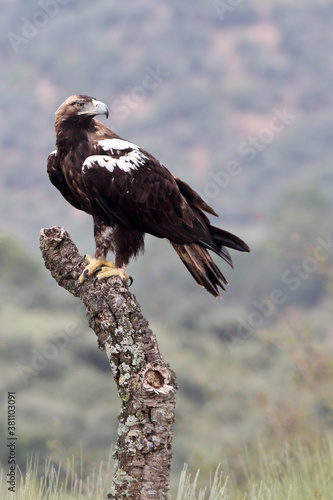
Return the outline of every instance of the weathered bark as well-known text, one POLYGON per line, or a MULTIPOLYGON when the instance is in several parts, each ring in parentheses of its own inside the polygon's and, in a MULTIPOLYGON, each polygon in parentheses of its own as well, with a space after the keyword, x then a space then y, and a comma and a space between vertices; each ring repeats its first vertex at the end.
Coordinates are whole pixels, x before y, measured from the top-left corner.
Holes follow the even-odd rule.
POLYGON ((77 286, 75 282, 86 264, 67 232, 61 227, 40 230, 40 246, 45 264, 58 284, 83 301, 87 310, 87 318, 90 326, 98 336, 98 347, 106 352, 121 400, 121 411, 119 417, 118 436, 114 455, 115 461, 114 478, 108 499, 158 500, 167 499, 169 487, 169 476, 172 451, 173 426, 175 411, 175 394, 177 387, 175 381, 175 374, 163 360, 155 336, 149 327, 147 320, 142 316, 139 304, 118 276, 96 282, 95 287, 89 278, 84 284, 77 286))

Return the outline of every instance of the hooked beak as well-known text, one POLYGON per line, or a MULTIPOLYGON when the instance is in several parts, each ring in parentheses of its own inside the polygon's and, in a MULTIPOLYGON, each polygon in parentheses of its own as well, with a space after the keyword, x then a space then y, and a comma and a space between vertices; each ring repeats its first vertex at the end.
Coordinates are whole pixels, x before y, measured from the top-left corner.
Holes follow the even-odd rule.
POLYGON ((101 102, 102 101, 97 101, 93 99, 93 101, 92 102, 95 107, 95 114, 97 115, 101 115, 105 114, 106 116, 107 119, 109 115, 109 111, 108 108, 105 103, 101 102))
POLYGON ((90 115, 92 116, 101 115, 105 114, 107 119, 109 115, 109 111, 108 108, 105 103, 92 99, 92 101, 88 108, 85 109, 78 114, 83 115, 90 115))

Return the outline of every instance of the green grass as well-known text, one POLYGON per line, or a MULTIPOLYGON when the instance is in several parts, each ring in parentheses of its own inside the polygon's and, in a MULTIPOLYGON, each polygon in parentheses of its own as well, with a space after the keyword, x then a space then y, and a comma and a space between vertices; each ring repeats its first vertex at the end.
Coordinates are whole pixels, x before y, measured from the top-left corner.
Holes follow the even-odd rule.
MULTIPOLYGON (((219 465, 212 475, 207 488, 199 487, 199 470, 192 478, 187 465, 184 466, 175 494, 170 495, 170 500, 333 500, 333 438, 328 438, 313 451, 300 446, 289 456, 278 459, 268 455, 261 449, 259 453, 258 462, 250 462, 247 467, 248 480, 246 485, 241 488, 224 474, 219 465), (251 469, 256 470, 256 477, 251 469)), ((7 470, 2 467, 0 471, 0 500, 60 500, 104 500, 108 492, 112 478, 112 463, 111 454, 108 463, 101 463, 99 469, 92 469, 90 476, 82 477, 82 462, 79 467, 81 474, 76 473, 77 465, 72 458, 65 464, 60 463, 56 466, 49 460, 41 467, 38 458, 28 459, 27 469, 24 475, 18 470, 16 489, 15 493, 8 491, 6 481, 7 470)))
POLYGON ((101 463, 98 469, 92 469, 92 473, 88 476, 83 478, 82 469, 82 463, 80 464, 81 474, 76 473, 78 463, 75 463, 74 458, 68 460, 66 464, 59 463, 54 465, 51 459, 47 460, 42 468, 37 457, 28 459, 26 471, 24 475, 18 469, 17 476, 17 485, 15 493, 8 491, 8 486, 6 483, 6 476, 7 472, 1 467, 0 476, 0 496, 1 500, 40 500, 80 500, 87 499, 96 500, 105 499, 111 484, 112 478, 112 463, 111 452, 107 463, 101 463))

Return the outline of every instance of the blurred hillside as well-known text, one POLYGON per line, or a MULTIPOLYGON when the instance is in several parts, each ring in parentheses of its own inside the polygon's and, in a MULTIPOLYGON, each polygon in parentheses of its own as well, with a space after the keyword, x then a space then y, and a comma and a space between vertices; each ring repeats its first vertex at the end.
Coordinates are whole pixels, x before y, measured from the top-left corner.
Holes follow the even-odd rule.
POLYGON ((227 226, 244 225, 243 234, 267 220, 266 216, 273 200, 287 187, 319 179, 326 187, 333 177, 328 159, 333 148, 331 119, 332 39, 330 27, 333 14, 333 2, 303 2, 290 5, 286 2, 248 2, 222 14, 219 2, 171 2, 159 4, 146 0, 137 1, 127 8, 102 1, 97 6, 87 1, 70 0, 62 3, 53 0, 56 12, 48 14, 39 4, 2 1, 2 64, 6 70, 2 81, 1 104, 2 123, 0 131, 4 162, 1 172, 2 204, 6 211, 5 228, 16 233, 36 247, 35 235, 41 226, 60 222, 74 228, 84 244, 89 219, 66 205, 49 183, 45 174, 46 157, 54 147, 53 123, 55 110, 68 95, 75 93, 92 94, 107 103, 111 111, 109 124, 121 135, 142 145, 158 157, 176 174, 189 181, 216 207, 227 226))
POLYGON ((185 460, 195 469, 213 470, 220 461, 241 481, 244 444, 251 453, 257 438, 282 454, 293 438, 310 442, 333 426, 333 409, 328 387, 332 377, 332 249, 331 227, 333 170, 330 163, 333 151, 332 36, 333 0, 292 2, 281 1, 219 2, 138 0, 129 4, 72 0, 30 2, 1 0, 1 56, 0 128, 2 163, 0 175, 1 231, 0 236, 1 326, 0 349, 1 397, 9 390, 18 391, 22 465, 29 449, 61 458, 83 446, 85 464, 108 453, 104 433, 114 440, 118 401, 103 353, 99 352, 80 305, 52 283, 38 253, 39 228, 62 224, 68 230, 82 253, 93 252, 92 219, 70 207, 46 178, 46 157, 54 147, 53 113, 64 99, 75 92, 92 95, 108 104, 111 114, 106 124, 122 136, 152 152, 172 172, 192 184, 220 215, 218 224, 244 238, 251 247, 251 255, 234 255, 235 270, 221 266, 231 284, 223 301, 215 301, 196 285, 167 242, 147 237, 147 254, 131 264, 130 272, 134 279, 133 289, 160 340, 162 352, 178 374, 179 386, 174 467, 180 469, 185 460), (106 388, 110 391, 110 406, 99 405, 106 388), (51 346, 56 356, 46 360, 41 351, 51 346))

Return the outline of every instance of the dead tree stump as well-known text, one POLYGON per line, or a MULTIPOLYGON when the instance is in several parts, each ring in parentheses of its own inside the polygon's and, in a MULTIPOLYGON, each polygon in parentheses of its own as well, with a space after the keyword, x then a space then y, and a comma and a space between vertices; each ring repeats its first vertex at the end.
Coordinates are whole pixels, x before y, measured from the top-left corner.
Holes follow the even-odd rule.
POLYGON ((85 304, 88 323, 98 337, 98 347, 106 352, 121 401, 117 441, 114 454, 115 462, 113 481, 108 499, 163 500, 168 498, 170 467, 172 452, 173 426, 175 416, 175 397, 177 386, 175 382, 175 374, 162 358, 155 336, 141 312, 140 305, 118 276, 112 277, 106 280, 97 281, 95 287, 89 278, 84 284, 77 286, 75 282, 87 263, 70 238, 69 234, 61 227, 52 227, 48 229, 42 229, 40 235, 40 246, 45 264, 58 284, 80 299, 85 304))

